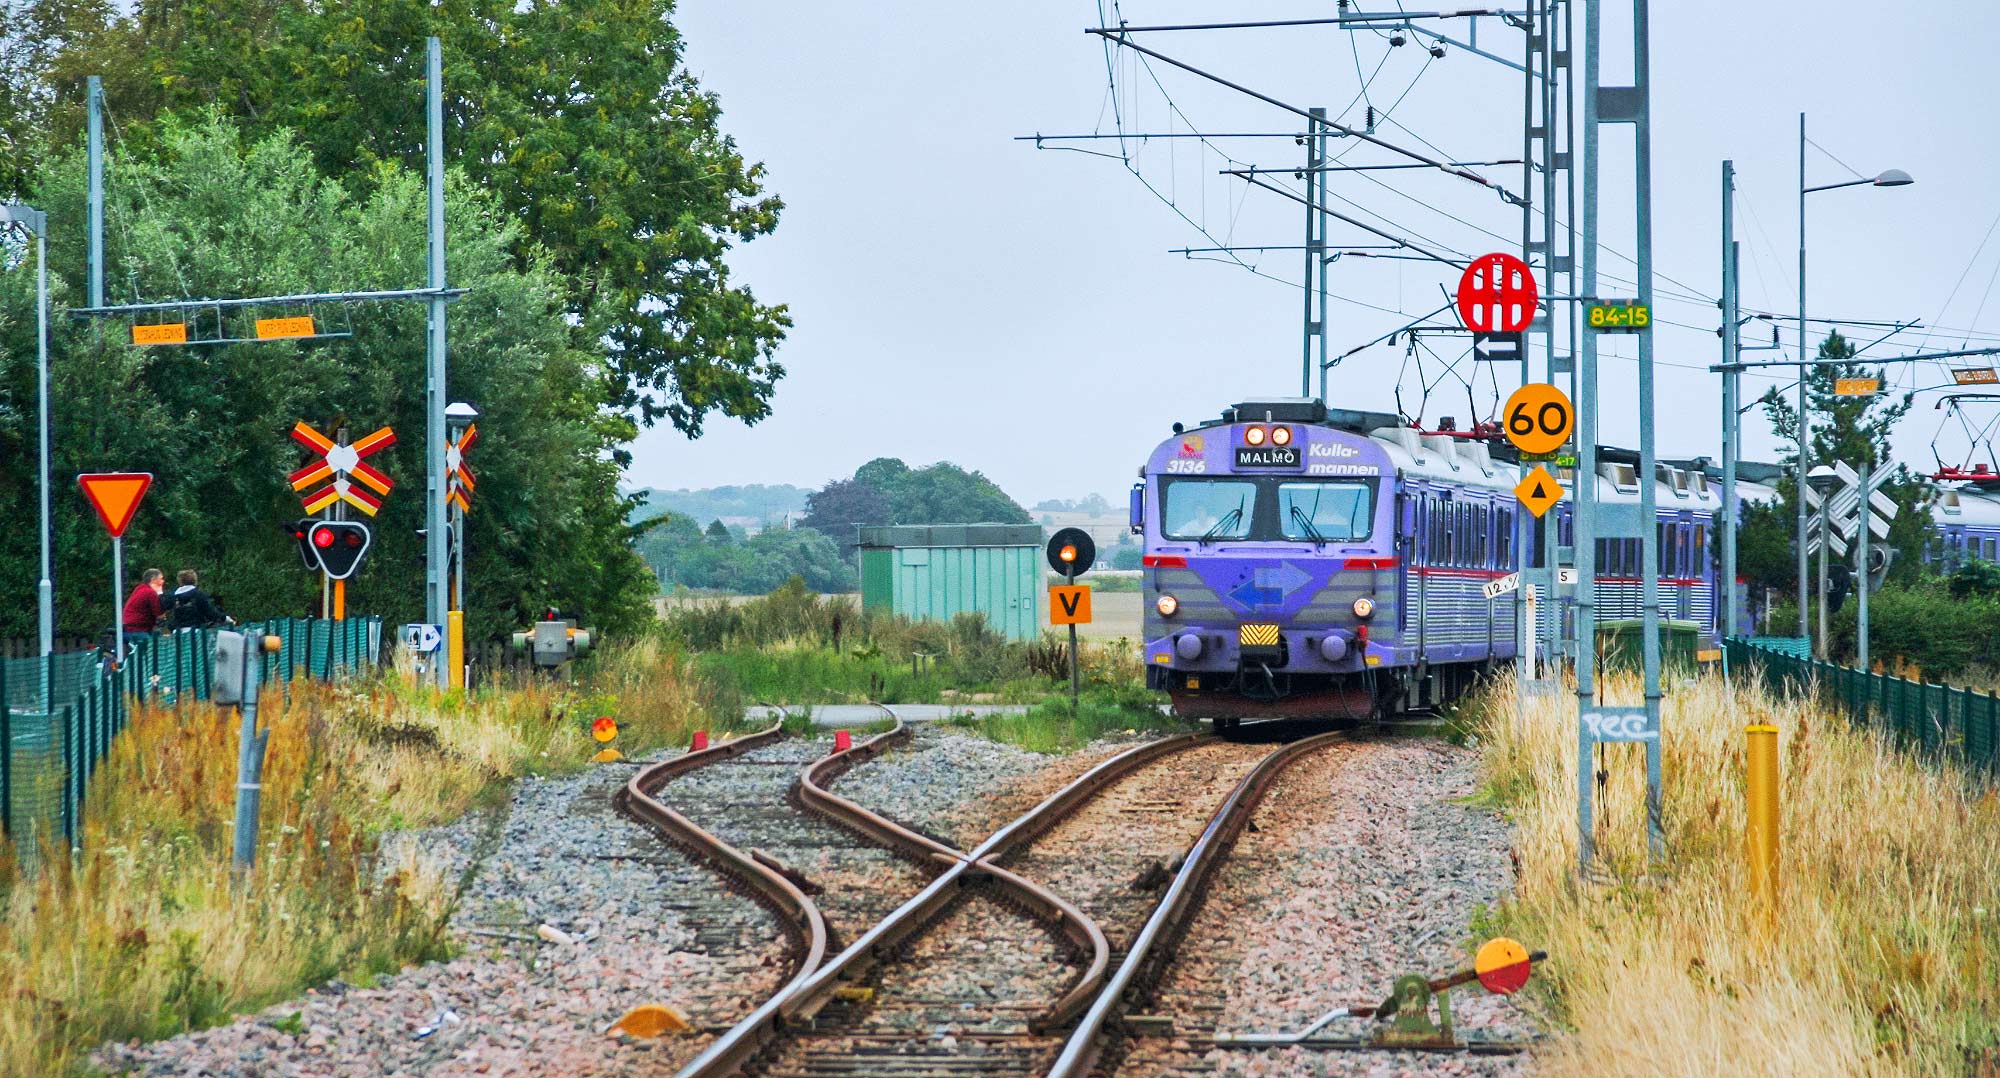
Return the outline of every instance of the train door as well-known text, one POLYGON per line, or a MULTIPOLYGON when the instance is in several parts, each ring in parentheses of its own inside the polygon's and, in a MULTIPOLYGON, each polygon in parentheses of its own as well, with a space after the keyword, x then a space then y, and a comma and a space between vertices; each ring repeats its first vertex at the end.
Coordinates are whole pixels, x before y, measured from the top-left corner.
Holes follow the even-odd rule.
POLYGON ((1418 538, 1420 515, 1417 500, 1407 488, 1397 496, 1397 553, 1402 560, 1398 574, 1398 623, 1399 637, 1409 631, 1412 616, 1410 582, 1415 573, 1419 562, 1418 553, 1420 549, 1418 538))

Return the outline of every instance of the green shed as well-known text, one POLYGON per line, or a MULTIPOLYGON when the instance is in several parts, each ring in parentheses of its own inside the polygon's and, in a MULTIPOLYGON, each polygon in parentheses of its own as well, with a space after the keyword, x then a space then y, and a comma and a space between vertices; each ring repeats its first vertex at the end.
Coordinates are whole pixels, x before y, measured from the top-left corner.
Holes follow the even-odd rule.
POLYGON ((886 611, 916 619, 948 620, 960 613, 980 612, 991 626, 1012 640, 1037 638, 1041 630, 1042 532, 1038 525, 970 524, 859 527, 859 540, 863 609, 886 611))

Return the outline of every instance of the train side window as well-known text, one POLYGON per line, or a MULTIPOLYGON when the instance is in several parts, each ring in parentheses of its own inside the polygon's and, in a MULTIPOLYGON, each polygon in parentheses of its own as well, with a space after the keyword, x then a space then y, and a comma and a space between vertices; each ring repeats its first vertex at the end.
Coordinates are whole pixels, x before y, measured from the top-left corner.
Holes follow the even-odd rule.
POLYGON ((1694 576, 1700 576, 1704 574, 1708 565, 1707 552, 1707 525, 1698 522, 1694 527, 1693 543, 1694 563, 1694 576))

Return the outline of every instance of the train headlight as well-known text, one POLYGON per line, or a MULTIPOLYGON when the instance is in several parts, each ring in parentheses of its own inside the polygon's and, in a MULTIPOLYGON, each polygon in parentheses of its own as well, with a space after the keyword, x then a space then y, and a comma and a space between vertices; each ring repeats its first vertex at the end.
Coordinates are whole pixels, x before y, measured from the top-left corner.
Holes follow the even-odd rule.
POLYGON ((1367 619, 1374 613, 1375 605, 1374 601, 1365 595, 1357 598, 1352 605, 1352 609, 1355 616, 1360 619, 1367 619))
POLYGON ((1163 617, 1173 617, 1178 609, 1178 601, 1176 597, 1170 594, 1161 594, 1156 600, 1155 604, 1157 612, 1163 617))
POLYGON ((1270 433, 1270 438, 1273 445, 1282 447, 1290 444, 1292 437, 1292 433, 1289 427, 1272 427, 1270 433))
POLYGON ((1267 435, 1266 428, 1259 426, 1250 426, 1244 433, 1245 444, 1252 446, 1260 446, 1265 443, 1267 435))

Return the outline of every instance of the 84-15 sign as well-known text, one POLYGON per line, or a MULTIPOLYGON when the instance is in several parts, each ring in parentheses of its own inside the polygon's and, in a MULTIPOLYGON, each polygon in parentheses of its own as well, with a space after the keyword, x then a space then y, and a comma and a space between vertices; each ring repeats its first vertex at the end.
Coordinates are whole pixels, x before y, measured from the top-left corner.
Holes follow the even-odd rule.
POLYGON ((1531 383, 1523 386, 1509 397, 1503 409, 1503 428, 1509 443, 1524 454, 1537 455, 1555 453, 1568 439, 1574 426, 1574 410, 1567 396, 1555 386, 1542 383, 1531 383))

